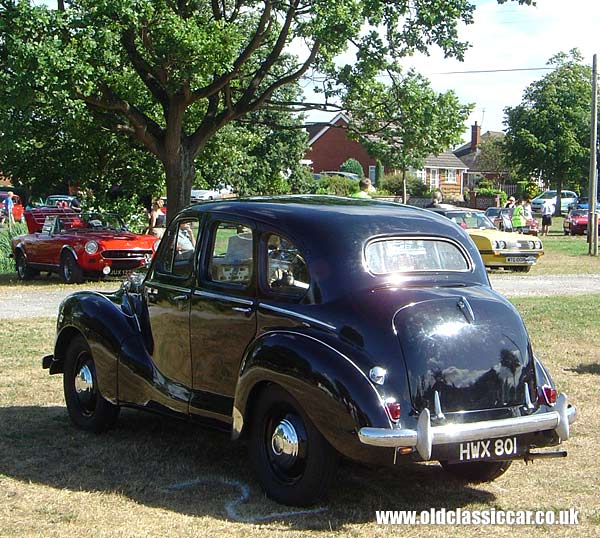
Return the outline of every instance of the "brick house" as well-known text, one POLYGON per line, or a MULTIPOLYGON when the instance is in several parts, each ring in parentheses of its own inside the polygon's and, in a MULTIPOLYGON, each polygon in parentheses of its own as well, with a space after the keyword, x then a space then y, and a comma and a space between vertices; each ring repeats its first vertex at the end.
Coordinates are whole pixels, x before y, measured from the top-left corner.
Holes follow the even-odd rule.
POLYGON ((366 176, 374 182, 376 175, 376 160, 369 155, 364 147, 358 142, 348 137, 347 128, 350 119, 343 113, 339 113, 327 124, 320 123, 308 126, 309 139, 308 143, 310 147, 305 156, 305 162, 310 165, 315 173, 326 171, 338 171, 342 163, 351 158, 356 159, 362 166, 366 176))
POLYGON ((464 192, 464 178, 468 169, 466 165, 450 151, 446 151, 436 156, 430 155, 425 161, 423 169, 414 171, 419 179, 421 179, 427 186, 429 190, 434 190, 439 189, 442 193, 444 198, 458 198, 463 196, 464 192))

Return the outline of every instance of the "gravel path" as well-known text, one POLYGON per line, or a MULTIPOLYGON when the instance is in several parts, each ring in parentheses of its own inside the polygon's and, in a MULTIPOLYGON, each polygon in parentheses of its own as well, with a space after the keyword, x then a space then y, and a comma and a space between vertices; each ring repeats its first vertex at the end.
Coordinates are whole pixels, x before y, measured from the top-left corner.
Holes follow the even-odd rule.
MULTIPOLYGON (((0 294, 0 319, 19 319, 41 317, 56 317, 59 305, 66 296, 80 289, 98 289, 104 291, 112 291, 118 287, 119 283, 102 283, 96 284, 92 283, 80 286, 74 286, 54 285, 29 287, 21 286, 2 286, 0 294)), ((600 275, 547 275, 542 277, 495 273, 489 275, 493 288, 508 297, 540 296, 545 295, 574 295, 600 292, 600 275)))

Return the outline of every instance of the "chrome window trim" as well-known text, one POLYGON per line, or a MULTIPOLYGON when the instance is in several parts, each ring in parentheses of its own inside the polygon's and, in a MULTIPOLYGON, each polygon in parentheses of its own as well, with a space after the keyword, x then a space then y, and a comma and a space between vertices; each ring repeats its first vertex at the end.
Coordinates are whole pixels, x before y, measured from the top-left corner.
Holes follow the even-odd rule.
POLYGON ((475 265, 469 253, 461 243, 451 238, 439 236, 392 235, 386 236, 375 237, 368 240, 363 247, 362 260, 363 266, 367 273, 375 277, 383 277, 396 274, 409 275, 419 275, 437 273, 460 274, 471 273, 475 270, 475 265), (408 271, 395 273, 391 272, 385 273, 375 273, 370 270, 367 262, 366 251, 370 245, 375 243, 390 240, 409 240, 432 241, 439 241, 448 243, 456 247, 463 256, 468 265, 468 269, 457 270, 441 269, 419 270, 408 271))
POLYGON ((220 300, 224 300, 247 306, 252 306, 255 302, 253 300, 245 299, 229 295, 223 294, 202 290, 194 290, 194 296, 207 298, 220 300))
POLYGON ((160 287, 171 291, 182 292, 190 292, 192 288, 188 287, 186 288, 160 282, 154 281, 147 281, 144 285, 151 287, 160 287))
POLYGON ((331 330, 336 330, 336 327, 325 322, 316 319, 309 316, 304 315, 294 311, 282 308, 261 302, 258 307, 278 313, 298 318, 311 324, 316 324, 331 330))

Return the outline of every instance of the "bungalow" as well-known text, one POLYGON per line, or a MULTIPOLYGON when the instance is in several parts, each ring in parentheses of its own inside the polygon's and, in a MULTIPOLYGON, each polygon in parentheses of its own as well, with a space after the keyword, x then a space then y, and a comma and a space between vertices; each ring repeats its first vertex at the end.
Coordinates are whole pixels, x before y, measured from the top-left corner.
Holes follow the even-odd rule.
POLYGON ((468 167, 450 151, 446 151, 436 156, 432 155, 426 158, 423 169, 419 170, 415 170, 416 176, 424 182, 430 190, 440 190, 445 198, 458 198, 463 196, 464 192, 464 177, 468 167))

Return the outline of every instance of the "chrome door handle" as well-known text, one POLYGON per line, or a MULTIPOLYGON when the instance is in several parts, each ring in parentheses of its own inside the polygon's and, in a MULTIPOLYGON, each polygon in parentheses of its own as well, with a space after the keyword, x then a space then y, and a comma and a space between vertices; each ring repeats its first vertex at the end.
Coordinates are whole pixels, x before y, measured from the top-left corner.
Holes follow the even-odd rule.
POLYGON ((252 307, 232 307, 232 310, 238 312, 245 313, 249 313, 252 311, 252 307))
POLYGON ((177 302, 181 302, 189 299, 189 295, 180 295, 172 297, 172 301, 177 302))

